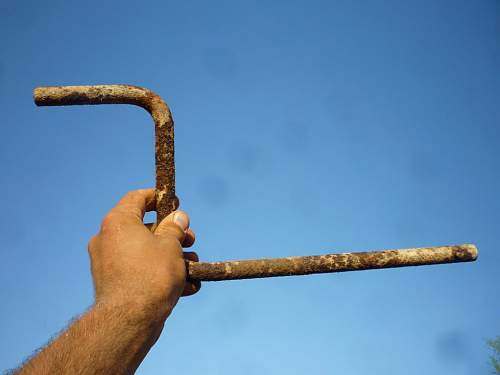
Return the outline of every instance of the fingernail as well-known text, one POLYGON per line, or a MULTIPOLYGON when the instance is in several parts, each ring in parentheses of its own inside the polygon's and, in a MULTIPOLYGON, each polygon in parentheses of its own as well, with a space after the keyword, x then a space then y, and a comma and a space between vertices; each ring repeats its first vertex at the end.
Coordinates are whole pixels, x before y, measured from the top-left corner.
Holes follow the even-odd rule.
POLYGON ((174 215, 173 221, 180 227, 184 230, 188 229, 189 225, 189 218, 187 214, 185 212, 181 211, 177 211, 174 215))

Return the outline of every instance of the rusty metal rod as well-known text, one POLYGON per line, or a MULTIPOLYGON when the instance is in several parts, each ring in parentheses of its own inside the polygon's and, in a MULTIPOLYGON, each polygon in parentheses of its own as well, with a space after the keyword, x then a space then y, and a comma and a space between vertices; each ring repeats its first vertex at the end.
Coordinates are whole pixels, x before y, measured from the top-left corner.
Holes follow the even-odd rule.
POLYGON ((468 244, 449 246, 405 249, 320 255, 316 256, 305 256, 269 259, 246 260, 217 262, 187 262, 188 278, 192 280, 209 281, 216 281, 257 278, 304 275, 322 273, 329 273, 375 269, 439 264, 475 261, 478 255, 478 251, 475 245, 468 244))
POLYGON ((129 85, 96 85, 94 86, 60 86, 38 87, 34 89, 33 95, 36 105, 43 106, 86 105, 111 104, 130 104, 140 106, 150 113, 154 121, 155 127, 155 136, 156 186, 156 210, 158 223, 178 206, 178 201, 175 192, 174 136, 174 129, 172 116, 168 106, 161 97, 149 90, 141 87, 129 85))
MULTIPOLYGON (((457 245, 451 246, 352 253, 332 254, 312 256, 218 262, 187 262, 188 279, 204 281, 212 281, 285 276, 340 272, 360 270, 474 261, 478 256, 477 248, 473 245, 457 245)), ((98 85, 96 86, 65 86, 39 87, 34 90, 34 102, 40 106, 76 105, 83 104, 130 104, 137 105, 147 110, 152 116, 155 124, 156 144, 156 167, 157 223, 178 207, 178 203, 175 192, 174 137, 173 120, 167 104, 157 95, 145 88, 127 85, 98 85)))

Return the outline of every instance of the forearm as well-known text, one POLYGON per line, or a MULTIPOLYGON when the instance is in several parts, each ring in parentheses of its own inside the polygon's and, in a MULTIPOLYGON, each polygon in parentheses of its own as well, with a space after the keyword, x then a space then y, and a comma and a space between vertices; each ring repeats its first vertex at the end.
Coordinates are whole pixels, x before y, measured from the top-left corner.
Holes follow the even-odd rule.
POLYGON ((196 253, 184 254, 182 245, 191 246, 194 242, 194 233, 189 227, 189 217, 182 211, 173 212, 151 231, 143 223, 144 212, 154 209, 155 189, 145 189, 129 193, 107 214, 102 223, 99 233, 89 241, 88 251, 90 256, 96 304, 81 317, 74 322, 61 334, 24 364, 15 374, 22 375, 68 374, 75 375, 86 375, 109 374, 118 375, 133 374, 161 333, 165 321, 182 295, 190 295, 196 293, 200 286, 186 281, 186 270, 185 259, 197 261, 196 253))
POLYGON ((16 374, 22 375, 29 374, 39 375, 44 374, 133 374, 159 336, 163 327, 165 316, 156 313, 153 309, 134 304, 120 305, 98 304, 94 306, 51 343, 23 366, 16 374))

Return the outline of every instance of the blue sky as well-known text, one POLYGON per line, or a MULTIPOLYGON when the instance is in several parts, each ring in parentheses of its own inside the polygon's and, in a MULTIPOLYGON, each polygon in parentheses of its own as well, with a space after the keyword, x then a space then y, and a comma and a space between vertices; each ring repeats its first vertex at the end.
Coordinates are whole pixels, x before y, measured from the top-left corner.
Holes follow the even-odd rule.
POLYGON ((180 301, 160 340, 140 367, 139 374, 282 374, 489 374, 486 340, 500 334, 499 250, 500 172, 500 4, 496 1, 329 1, 184 1, 99 1, 0 2, 0 96, 2 107, 0 162, 2 166, 0 190, 2 198, 0 266, 0 370, 13 368, 92 303, 92 288, 86 246, 107 210, 128 190, 154 185, 153 127, 147 113, 133 106, 66 107, 36 108, 31 99, 34 86, 123 83, 146 86, 161 95, 171 107, 176 125, 177 192, 198 236, 195 249, 205 261, 469 243, 476 243, 481 253, 476 263, 205 284, 197 295, 180 301))

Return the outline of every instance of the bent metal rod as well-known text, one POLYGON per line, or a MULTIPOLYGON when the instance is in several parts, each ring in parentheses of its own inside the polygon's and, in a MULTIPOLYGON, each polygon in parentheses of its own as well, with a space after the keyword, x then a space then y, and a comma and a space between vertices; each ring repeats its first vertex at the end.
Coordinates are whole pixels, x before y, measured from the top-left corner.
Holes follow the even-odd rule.
MULTIPOLYGON (((334 254, 267 259, 214 262, 195 262, 187 261, 188 278, 192 280, 212 281, 302 275, 412 266, 475 261, 478 255, 478 249, 471 244, 448 246, 334 254)), ((160 96, 145 88, 128 85, 97 85, 93 86, 55 86, 34 88, 34 101, 39 106, 118 104, 130 104, 140 106, 150 113, 155 125, 156 199, 157 222, 159 222, 177 207, 178 203, 175 192, 174 135, 173 119, 169 108, 160 96)))

